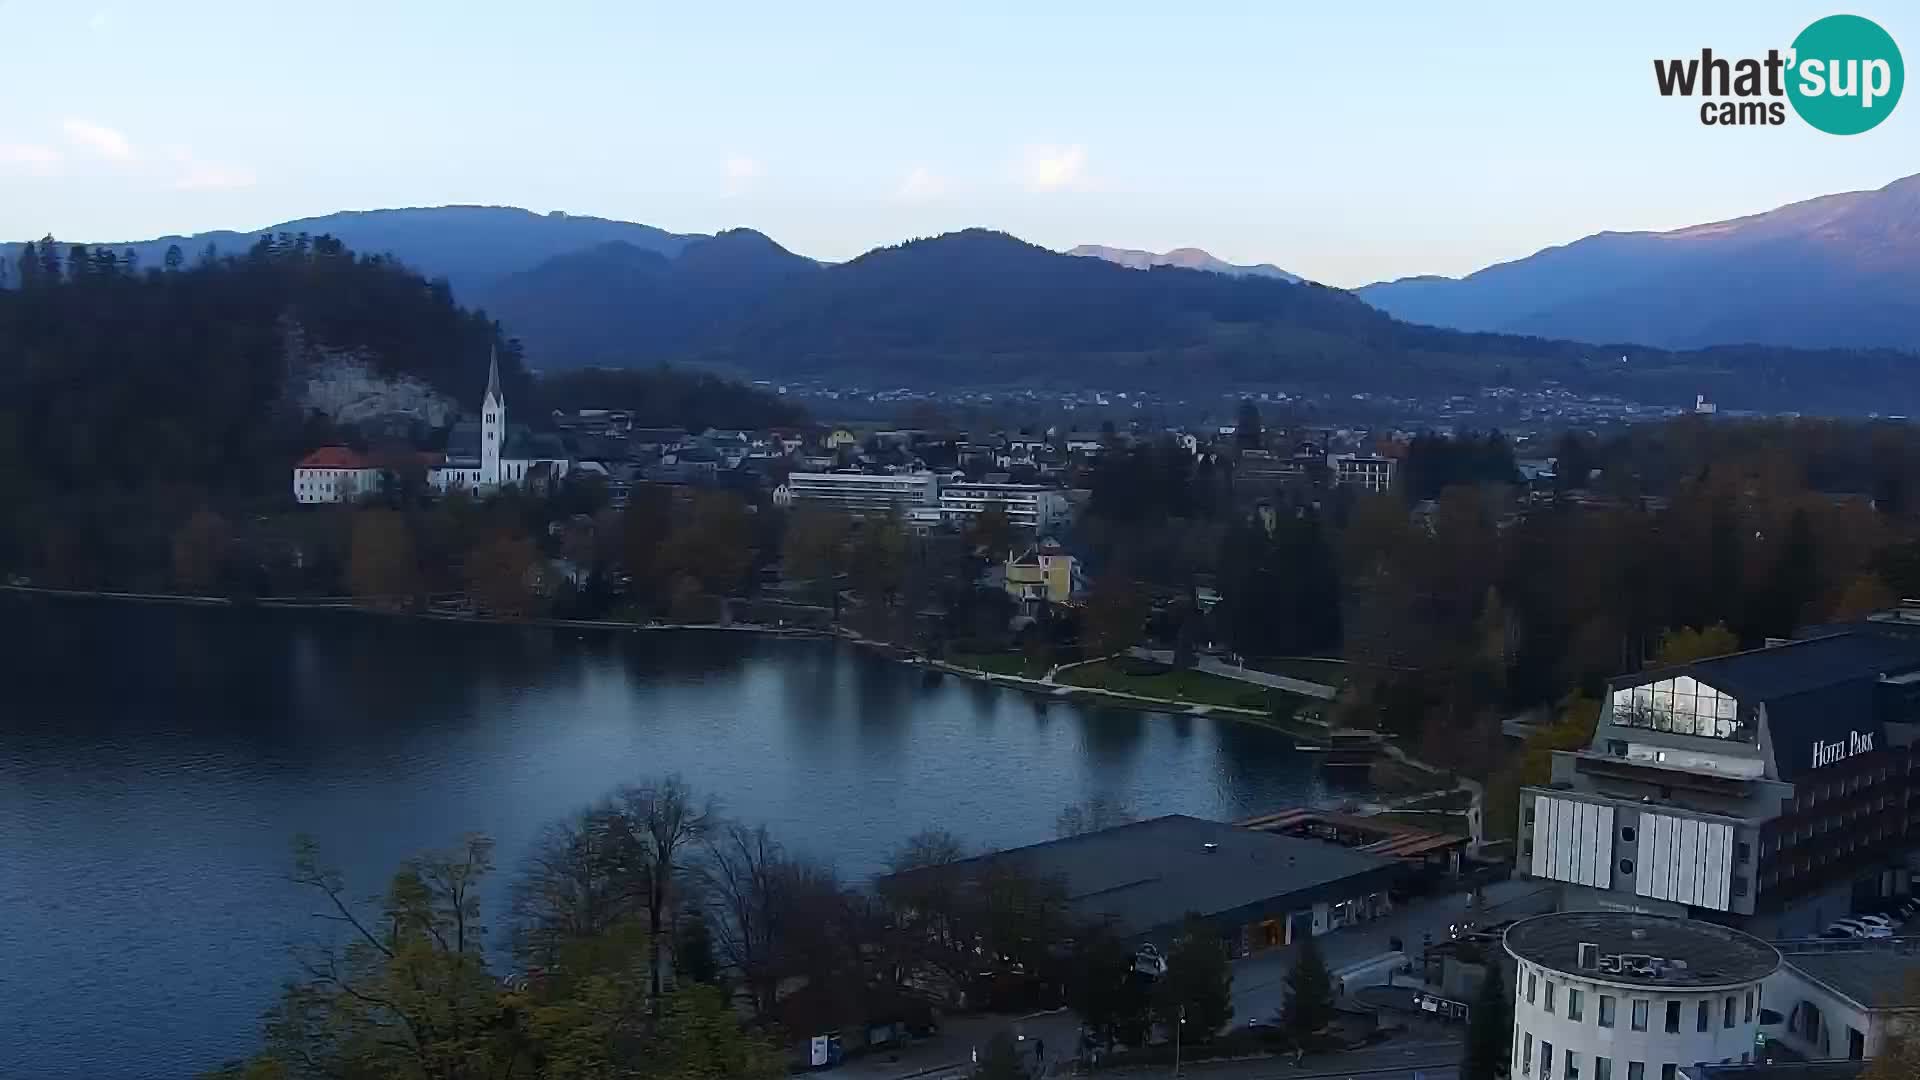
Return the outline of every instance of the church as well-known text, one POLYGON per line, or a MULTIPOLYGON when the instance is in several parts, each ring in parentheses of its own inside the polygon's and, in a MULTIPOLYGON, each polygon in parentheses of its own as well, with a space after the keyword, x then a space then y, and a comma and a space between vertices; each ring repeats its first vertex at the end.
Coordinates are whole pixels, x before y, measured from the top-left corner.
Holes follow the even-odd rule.
POLYGON ((569 473, 573 462, 558 435, 532 432, 526 425, 509 424, 495 354, 490 356, 488 383, 478 419, 463 418, 455 423, 449 435, 445 462, 428 471, 428 485, 442 494, 458 490, 487 495, 509 485, 540 492, 549 490, 569 473))

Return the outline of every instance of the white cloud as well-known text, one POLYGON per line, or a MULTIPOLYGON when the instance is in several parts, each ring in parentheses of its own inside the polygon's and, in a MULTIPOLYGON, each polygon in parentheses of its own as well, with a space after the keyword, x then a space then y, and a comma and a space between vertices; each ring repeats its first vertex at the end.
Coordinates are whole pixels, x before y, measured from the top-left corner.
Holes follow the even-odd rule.
POLYGON ((754 158, 743 155, 733 155, 724 160, 722 168, 724 193, 728 196, 738 195, 747 190, 763 173, 762 164, 754 158))
POLYGON ((64 156, 55 148, 37 144, 11 143, 0 143, 0 167, 5 167, 7 171, 19 171, 34 175, 49 175, 56 171, 64 156))
POLYGON ((234 190, 253 186, 258 178, 252 170, 244 167, 198 159, 187 147, 171 146, 166 149, 166 157, 177 167, 171 186, 177 190, 234 190))
POLYGON ((897 198, 909 202, 925 202, 935 200, 945 193, 948 185, 945 178, 924 166, 916 166, 905 177, 897 192, 897 198))
POLYGON ((1087 155, 1084 146, 1076 144, 1065 146, 1028 146, 1022 158, 1020 173, 1025 186, 1031 191, 1051 191, 1079 187, 1083 181, 1087 155))
POLYGON ((136 155, 129 140, 121 133, 105 126, 78 119, 68 118, 63 126, 69 142, 100 157, 116 161, 131 161, 136 155))

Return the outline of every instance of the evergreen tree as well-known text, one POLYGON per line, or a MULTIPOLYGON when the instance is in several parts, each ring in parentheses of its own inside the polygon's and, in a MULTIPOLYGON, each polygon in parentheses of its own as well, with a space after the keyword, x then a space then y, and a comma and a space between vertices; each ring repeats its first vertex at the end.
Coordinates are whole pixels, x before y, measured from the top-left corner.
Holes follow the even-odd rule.
POLYGON ((1285 1001, 1282 1012, 1283 1026, 1297 1039, 1305 1038, 1324 1028, 1332 1020, 1335 1004, 1331 975, 1315 938, 1310 934, 1297 946, 1298 954, 1285 979, 1285 1001))
POLYGON ((181 270, 184 264, 184 254, 179 244, 170 244, 164 255, 164 267, 167 273, 176 273, 181 270))
POLYGON ((1232 1019, 1232 973, 1227 948, 1215 929, 1201 917, 1189 914, 1180 937, 1173 944, 1167 957, 1167 971, 1154 988, 1154 1017, 1169 1028, 1184 1021, 1183 1038, 1193 1042, 1207 1042, 1232 1019))
POLYGON ((1496 958, 1488 957, 1486 974, 1472 1008, 1460 1075, 1461 1080, 1498 1080, 1508 1072, 1512 1033, 1511 1000, 1504 984, 1501 966, 1496 958))
POLYGON ((1264 446, 1264 431, 1260 414, 1256 404, 1251 399, 1242 399, 1239 405, 1235 431, 1235 441, 1241 448, 1258 448, 1264 446))

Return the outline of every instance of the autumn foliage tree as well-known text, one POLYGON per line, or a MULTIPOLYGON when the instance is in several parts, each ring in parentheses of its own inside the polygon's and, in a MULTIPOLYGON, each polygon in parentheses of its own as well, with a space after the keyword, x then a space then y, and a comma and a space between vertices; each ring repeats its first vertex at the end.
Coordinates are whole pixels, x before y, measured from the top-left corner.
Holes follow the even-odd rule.
POLYGON ((376 604, 400 606, 411 603, 423 588, 412 531, 404 515, 396 511, 384 509, 363 509, 354 511, 348 577, 350 588, 356 597, 376 604))
POLYGON ((543 609, 543 600, 538 591, 538 552, 530 539, 502 530, 482 541, 468 556, 466 563, 466 581, 474 606, 484 613, 505 616, 525 616, 537 614, 543 609))

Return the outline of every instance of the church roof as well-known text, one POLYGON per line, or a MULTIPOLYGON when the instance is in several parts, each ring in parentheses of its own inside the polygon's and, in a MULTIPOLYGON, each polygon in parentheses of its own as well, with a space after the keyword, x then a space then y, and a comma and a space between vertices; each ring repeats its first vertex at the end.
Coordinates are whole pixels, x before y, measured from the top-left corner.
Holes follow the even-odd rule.
POLYGON ((497 358, 497 349, 490 349, 489 376, 486 392, 486 399, 504 401, 500 391, 497 358))
POLYGON ((345 446, 326 446, 315 449, 297 463, 296 468, 313 469, 364 469, 372 467, 371 463, 362 455, 345 446))

